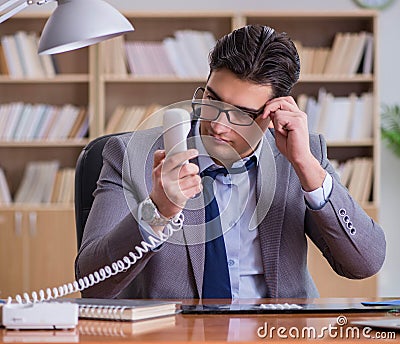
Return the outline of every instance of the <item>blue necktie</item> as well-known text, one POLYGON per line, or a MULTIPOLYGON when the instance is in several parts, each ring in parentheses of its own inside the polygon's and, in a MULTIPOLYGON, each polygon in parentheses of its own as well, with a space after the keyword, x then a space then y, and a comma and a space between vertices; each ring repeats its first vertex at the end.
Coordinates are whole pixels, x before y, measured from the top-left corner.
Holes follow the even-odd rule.
POLYGON ((213 182, 217 175, 222 173, 226 175, 229 173, 233 174, 245 172, 255 166, 255 158, 252 157, 243 167, 230 169, 220 168, 212 170, 207 169, 200 174, 203 178, 203 189, 204 199, 206 206, 205 211, 206 231, 205 260, 203 281, 202 298, 232 298, 229 272, 227 262, 227 258, 223 234, 221 224, 219 217, 219 209, 214 195, 213 186, 213 182))

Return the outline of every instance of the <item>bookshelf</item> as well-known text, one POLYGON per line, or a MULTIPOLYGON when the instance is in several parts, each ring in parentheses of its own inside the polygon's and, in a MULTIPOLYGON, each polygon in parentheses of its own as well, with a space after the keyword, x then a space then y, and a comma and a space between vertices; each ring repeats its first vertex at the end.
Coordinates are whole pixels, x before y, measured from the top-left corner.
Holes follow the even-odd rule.
MULTIPOLYGON (((47 287, 53 287, 74 280, 74 270, 73 265, 76 254, 76 246, 74 212, 73 204, 33 204, 16 203, 9 205, 0 205, 1 258, 0 271, 2 278, 0 285, 0 294, 2 298, 47 287)), ((93 102, 91 98, 92 78, 89 72, 90 49, 85 48, 55 56, 55 66, 58 72, 53 76, 42 75, 35 77, 17 77, 7 74, 0 75, 0 105, 16 102, 27 104, 43 104, 59 107, 69 104, 90 109, 93 102)), ((0 164, 5 173, 11 194, 14 196, 22 180, 28 162, 58 160, 61 168, 74 168, 78 155, 87 142, 88 138, 81 139, 25 140, 0 140, 0 164)), ((48 14, 20 14, 4 22, 0 27, 0 36, 13 35, 19 31, 40 33, 48 17, 48 14)), ((24 50, 27 55, 30 51, 24 50)))
MULTIPOLYGON (((180 77, 172 75, 136 75, 129 73, 112 73, 106 71, 107 55, 110 50, 105 43, 56 56, 59 73, 52 78, 12 79, 7 76, 0 76, 0 103, 16 101, 33 102, 45 102, 60 106, 66 103, 89 107, 89 138, 78 140, 15 142, 0 142, 0 160, 9 180, 10 188, 13 194, 21 180, 26 161, 58 158, 62 167, 73 167, 81 149, 89 140, 106 133, 107 124, 117 106, 134 107, 154 104, 167 105, 180 101, 191 99, 194 89, 206 82, 206 77, 180 77)), ((365 31, 372 34, 374 47, 378 47, 378 14, 374 11, 355 11, 326 12, 316 11, 299 12, 281 11, 271 12, 249 11, 235 12, 231 11, 213 12, 124 12, 125 16, 133 23, 135 30, 124 37, 125 42, 143 41, 148 42, 162 42, 165 38, 174 36, 178 30, 193 30, 210 32, 217 38, 244 24, 263 24, 288 33, 292 39, 309 48, 331 48, 337 32, 357 33, 365 31)), ((342 162, 351 158, 362 157, 371 158, 373 163, 373 181, 371 196, 361 205, 373 218, 378 219, 379 195, 380 138, 377 49, 373 49, 373 66, 370 72, 349 74, 303 73, 293 92, 295 99, 303 94, 317 98, 322 87, 335 97, 346 97, 353 93, 358 96, 367 93, 372 93, 372 124, 373 132, 370 138, 355 140, 328 141, 328 157, 342 162)), ((341 279, 329 271, 319 253, 312 246, 309 259, 312 273, 323 296, 374 296, 376 292, 376 278, 355 282, 341 279), (341 287, 331 288, 338 282, 341 287)), ((0 35, 9 34, 19 30, 40 32, 46 19, 44 14, 17 15, 1 25, 0 35)), ((24 211, 28 206, 14 205, 10 208, 0 206, 0 211, 24 211)), ((38 209, 57 209, 57 205, 38 205, 38 209)), ((68 231, 75 231, 70 226, 68 231)), ((336 123, 340 126, 340 118, 336 123)), ((71 205, 71 219, 73 214, 71 205)))

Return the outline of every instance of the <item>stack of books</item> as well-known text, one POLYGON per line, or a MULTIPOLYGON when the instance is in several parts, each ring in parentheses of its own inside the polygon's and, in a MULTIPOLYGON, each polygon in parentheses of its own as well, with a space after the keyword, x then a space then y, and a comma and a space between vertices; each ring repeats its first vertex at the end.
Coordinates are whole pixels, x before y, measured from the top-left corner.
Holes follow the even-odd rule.
POLYGON ((15 34, 5 35, 1 37, 0 53, 0 74, 7 75, 11 78, 32 78, 53 77, 57 74, 57 69, 54 57, 50 55, 38 55, 38 43, 39 39, 37 33, 33 32, 17 31, 15 34))
POLYGON ((301 75, 314 74, 321 74, 333 76, 351 76, 357 74, 361 74, 368 75, 372 73, 373 65, 373 36, 371 32, 362 31, 360 32, 338 32, 335 36, 331 47, 309 47, 303 46, 301 42, 297 41, 295 43, 299 53, 301 64, 301 75))
POLYGON ((0 140, 5 141, 32 141, 36 140, 45 141, 63 140, 70 139, 80 139, 86 136, 88 129, 88 110, 84 107, 78 107, 71 104, 66 104, 60 107, 47 104, 30 104, 19 102, 0 105, 0 140))
POLYGON ((309 132, 314 132, 323 133, 328 143, 343 142, 357 142, 369 140, 373 138, 373 93, 364 93, 359 96, 353 93, 348 96, 335 96, 321 87, 317 98, 303 94, 298 96, 297 101, 300 109, 307 113, 308 117, 309 132))
POLYGON ((28 162, 25 168, 22 179, 13 198, 4 172, 0 167, 0 205, 11 205, 12 203, 23 204, 47 204, 51 203, 64 204, 72 204, 74 201, 74 185, 75 169, 66 167, 61 169, 59 162, 55 160, 53 161, 34 161, 28 162))
POLYGON ((107 134, 146 129, 162 125, 162 113, 158 110, 162 108, 162 106, 157 104, 153 104, 148 106, 126 106, 120 105, 116 107, 109 120, 108 120, 105 132, 107 134))
POLYGON ((373 163, 372 158, 366 157, 356 157, 339 163, 337 160, 330 160, 339 175, 342 184, 347 187, 350 193, 355 200, 361 204, 368 203, 372 199, 373 177, 373 163))
POLYGON ((145 77, 169 77, 192 78, 206 78, 209 72, 208 59, 208 54, 215 44, 216 40, 212 32, 208 31, 184 30, 179 30, 175 32, 173 37, 167 37, 161 41, 134 41, 124 42, 123 35, 102 43, 102 50, 104 58, 104 73, 109 74, 120 75, 125 76, 129 74, 145 77))

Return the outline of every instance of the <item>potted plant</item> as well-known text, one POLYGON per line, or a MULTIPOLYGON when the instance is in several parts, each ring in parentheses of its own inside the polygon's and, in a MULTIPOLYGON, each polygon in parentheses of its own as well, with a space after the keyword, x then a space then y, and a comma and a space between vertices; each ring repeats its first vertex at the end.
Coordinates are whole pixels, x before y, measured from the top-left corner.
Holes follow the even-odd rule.
POLYGON ((396 156, 400 157, 400 105, 384 105, 382 114, 381 129, 382 139, 386 142, 387 146, 394 152, 396 156))

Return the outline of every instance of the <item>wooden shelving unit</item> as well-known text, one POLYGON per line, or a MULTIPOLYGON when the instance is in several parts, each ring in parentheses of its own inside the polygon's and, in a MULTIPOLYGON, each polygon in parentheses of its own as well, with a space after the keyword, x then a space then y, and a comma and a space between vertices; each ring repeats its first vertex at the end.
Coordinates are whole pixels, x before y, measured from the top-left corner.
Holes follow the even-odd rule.
MULTIPOLYGON (((23 169, 27 161, 34 160, 60 158, 63 166, 74 166, 81 148, 91 139, 104 134, 106 124, 117 105, 134 106, 155 103, 166 105, 191 98, 196 87, 205 84, 206 79, 198 78, 120 76, 104 73, 102 44, 55 56, 61 73, 54 78, 26 79, 17 80, 4 76, 0 76, 0 103, 15 101, 50 103, 56 105, 70 103, 87 106, 90 112, 89 136, 87 140, 58 142, 28 142, 20 143, 0 142, 0 162, 10 178, 10 185, 13 192, 20 181, 23 169)), ((374 11, 329 12, 256 12, 246 11, 241 13, 233 12, 165 12, 161 13, 141 12, 129 12, 124 14, 134 25, 135 31, 126 35, 126 41, 159 41, 173 34, 176 30, 187 29, 210 31, 218 38, 236 28, 246 24, 263 24, 288 33, 291 38, 299 41, 308 46, 331 46, 334 35, 338 32, 358 32, 363 30, 373 33, 375 47, 378 46, 377 24, 378 16, 374 11)), ((373 159, 374 169, 373 196, 363 207, 372 217, 377 218, 379 206, 379 194, 380 138, 377 49, 375 49, 373 73, 369 75, 342 76, 338 75, 302 75, 293 92, 294 98, 302 93, 316 96, 319 88, 323 87, 336 96, 345 96, 354 93, 372 92, 374 100, 373 139, 357 142, 340 142, 328 146, 329 158, 344 159, 359 156, 367 156, 373 159)), ((321 271, 320 254, 311 250, 310 267, 323 296, 342 296, 342 290, 349 296, 373 296, 376 291, 374 279, 354 284, 346 280, 338 282, 345 288, 331 288, 337 280, 321 271)), ((2 24, 0 28, 0 35, 8 34, 20 30, 41 32, 47 16, 38 14, 17 16, 2 24)), ((67 232, 74 232, 72 205, 70 211, 71 221, 63 228, 67 232)), ((0 208, 0 215, 6 212, 26 211, 24 206, 5 209, 0 208)), ((21 292, 20 287, 8 289, 11 292, 21 292)), ((73 249, 69 255, 68 264, 72 264, 73 249)), ((46 245, 53 245, 48 239, 46 245)))

